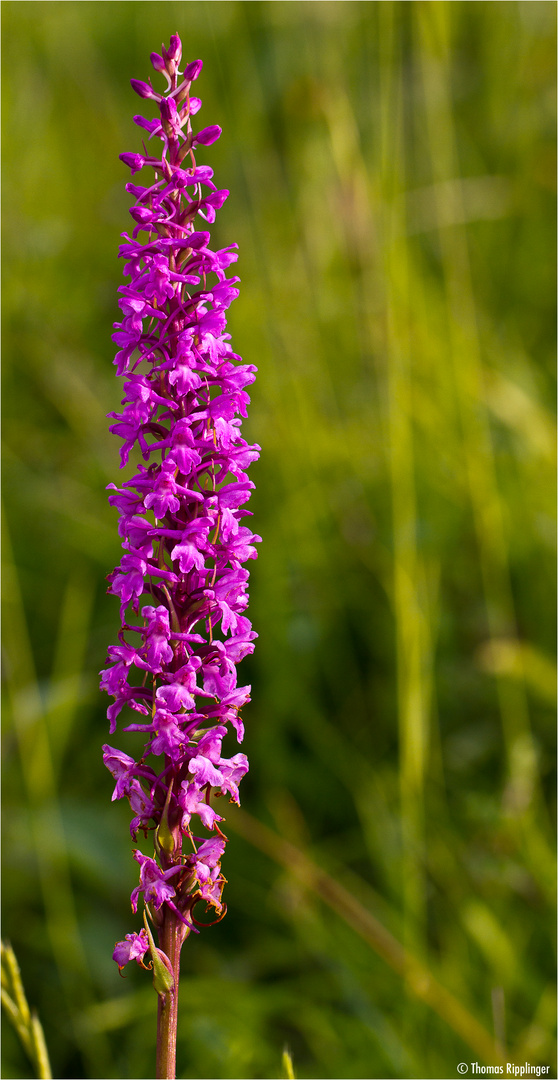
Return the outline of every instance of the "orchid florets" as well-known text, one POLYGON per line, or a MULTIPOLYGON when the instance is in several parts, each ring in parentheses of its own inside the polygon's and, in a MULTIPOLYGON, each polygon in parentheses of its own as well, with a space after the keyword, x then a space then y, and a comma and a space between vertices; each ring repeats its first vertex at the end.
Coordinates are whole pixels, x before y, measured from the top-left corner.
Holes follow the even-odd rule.
MULTIPOLYGON (((253 485, 245 470, 258 456, 260 447, 246 443, 240 431, 256 369, 232 352, 224 314, 237 293, 238 278, 225 276, 236 257, 236 244, 213 253, 205 226, 213 222, 229 191, 215 187, 212 168, 196 164, 195 149, 211 145, 222 132, 216 124, 193 132, 191 120, 202 104, 190 91, 203 63, 195 60, 179 72, 182 44, 175 34, 168 49, 150 56, 154 68, 168 82, 164 93, 139 80, 131 80, 134 91, 159 109, 155 119, 134 117, 138 126, 163 145, 159 157, 154 149, 120 155, 133 174, 155 170, 148 180, 126 184, 135 201, 129 211, 135 225, 118 252, 129 282, 119 288, 122 319, 115 326, 117 375, 124 379, 123 410, 112 414, 112 431, 122 439, 121 466, 135 450, 142 456, 135 475, 118 487, 111 485, 110 503, 119 510, 119 530, 125 554, 109 578, 109 592, 120 599, 122 625, 116 645, 110 647, 101 685, 114 699, 108 711, 112 735, 124 710, 126 731, 142 732, 146 743, 139 761, 106 744, 103 757, 116 782, 112 799, 128 797, 132 811, 131 834, 153 837, 153 856, 132 852, 140 867, 140 882, 130 897, 134 912, 142 895, 151 920, 160 931, 167 917, 180 927, 180 941, 195 927, 194 907, 201 899, 220 916, 224 913, 221 861, 226 841, 213 797, 225 795, 238 804, 238 784, 249 767, 244 753, 222 757, 222 743, 231 725, 239 742, 244 738, 240 709, 249 700, 250 686, 237 686, 237 663, 252 650, 256 636, 246 615, 248 574, 243 564, 256 556, 256 537, 242 521, 253 485)), ((145 928, 118 943, 113 956, 120 968, 134 958, 141 964, 149 946, 145 928)))

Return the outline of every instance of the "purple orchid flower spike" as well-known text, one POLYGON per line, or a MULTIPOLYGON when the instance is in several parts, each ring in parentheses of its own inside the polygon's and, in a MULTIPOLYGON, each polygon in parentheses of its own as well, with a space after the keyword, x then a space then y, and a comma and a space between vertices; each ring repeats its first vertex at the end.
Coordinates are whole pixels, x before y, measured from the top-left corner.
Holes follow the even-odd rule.
POLYGON ((246 615, 248 573, 243 564, 256 557, 257 536, 241 521, 249 512, 244 507, 254 486, 245 472, 260 450, 242 439, 241 427, 256 369, 232 352, 224 314, 237 293, 238 278, 225 276, 236 257, 235 245, 213 253, 207 228, 229 193, 215 186, 211 167, 196 164, 195 148, 210 146, 222 133, 216 124, 193 132, 192 119, 202 104, 190 91, 203 63, 193 60, 180 73, 181 41, 173 34, 168 49, 150 55, 154 70, 167 81, 163 93, 138 79, 130 82, 138 96, 159 110, 155 119, 133 118, 148 135, 149 150, 121 154, 121 160, 141 182, 127 183, 134 226, 119 250, 128 282, 119 289, 122 319, 115 324, 116 368, 125 385, 121 413, 111 413, 113 431, 122 439, 121 467, 135 450, 142 458, 135 475, 119 488, 111 484, 110 503, 117 508, 124 555, 109 577, 109 592, 119 598, 122 623, 118 644, 110 647, 101 685, 114 699, 108 711, 111 735, 123 714, 126 731, 143 731, 146 742, 139 761, 106 744, 103 760, 116 781, 113 798, 128 797, 132 811, 131 835, 151 836, 153 853, 132 852, 140 867, 140 881, 130 897, 134 912, 142 899, 160 941, 156 949, 148 926, 115 945, 114 958, 120 968, 151 953, 159 999, 157 1077, 174 1077, 179 960, 182 943, 195 926, 194 908, 200 900, 220 918, 225 912, 221 863, 226 841, 212 798, 223 795, 238 804, 238 785, 249 766, 244 754, 222 757, 222 742, 231 727, 240 743, 244 729, 238 710, 249 700, 250 686, 237 686, 237 663, 253 649, 255 634, 246 615), (158 157, 152 139, 162 142, 158 157))

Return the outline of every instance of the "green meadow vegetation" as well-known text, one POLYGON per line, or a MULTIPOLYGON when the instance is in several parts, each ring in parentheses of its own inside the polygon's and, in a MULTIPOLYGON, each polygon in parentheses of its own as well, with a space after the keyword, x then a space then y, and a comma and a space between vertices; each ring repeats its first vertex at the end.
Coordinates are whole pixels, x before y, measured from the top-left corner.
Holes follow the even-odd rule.
MULTIPOLYGON (((228 318, 234 349, 259 368, 246 434, 263 446, 251 508, 263 543, 252 569, 251 616, 260 641, 240 671, 254 691, 245 715, 250 772, 243 784, 241 812, 227 807, 226 919, 188 942, 183 950, 177 1075, 186 1078, 274 1078, 288 1073, 288 1046, 297 1078, 453 1078, 458 1062, 555 1064, 554 856, 555 626, 554 602, 555 4, 509 0, 227 0, 76 2, 3 0, 4 724, 3 933, 17 956, 29 1005, 39 1010, 55 1078, 152 1078, 157 995, 137 965, 121 980, 111 955, 115 941, 141 926, 128 901, 136 880, 125 801, 110 804, 113 783, 100 758, 109 731, 97 675, 118 629, 118 602, 107 595, 105 577, 120 559, 115 512, 107 504, 106 484, 119 481, 119 441, 108 433, 106 414, 120 405, 111 335, 122 268, 116 257, 120 233, 128 229, 127 170, 117 157, 142 145, 132 115, 143 110, 128 81, 149 76, 149 53, 180 32, 187 59, 203 58, 201 122, 223 126, 221 141, 198 154, 231 193, 212 230, 216 247, 238 242, 241 293, 228 318)), ((3 1078, 34 1076, 12 1027, 3 1016, 3 1078)), ((134 735, 117 736, 114 744, 132 753, 134 735)))

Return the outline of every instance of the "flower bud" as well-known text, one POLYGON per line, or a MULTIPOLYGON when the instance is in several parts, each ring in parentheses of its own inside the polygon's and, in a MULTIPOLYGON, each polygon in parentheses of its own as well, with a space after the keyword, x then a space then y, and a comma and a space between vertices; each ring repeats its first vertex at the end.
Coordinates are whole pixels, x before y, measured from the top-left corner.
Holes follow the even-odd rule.
POLYGON ((132 171, 132 175, 136 172, 141 170, 145 163, 145 158, 136 153, 124 153, 119 155, 120 160, 122 160, 124 164, 130 167, 132 171))
POLYGON ((193 138, 193 143, 207 146, 213 144, 220 136, 223 130, 217 125, 211 125, 198 132, 193 138))
POLYGON ((175 100, 170 97, 161 99, 160 107, 161 119, 163 129, 166 135, 170 137, 177 134, 181 127, 181 122, 178 116, 177 108, 175 100))
POLYGON ((156 71, 161 72, 165 72, 166 68, 165 62, 162 56, 154 52, 150 54, 150 58, 152 65, 156 71))
POLYGON ((175 979, 168 959, 166 955, 162 950, 155 948, 151 953, 153 965, 153 985, 157 993, 161 996, 174 989, 175 985, 175 979))
POLYGON ((132 79, 130 82, 133 89, 140 97, 150 99, 160 100, 160 95, 155 92, 151 86, 140 80, 132 79))
POLYGON ((165 809, 161 819, 160 823, 155 832, 155 846, 159 855, 163 852, 168 856, 172 856, 176 849, 176 843, 174 834, 170 827, 168 819, 168 806, 165 804, 165 809))
POLYGON ((153 984, 155 989, 159 995, 163 995, 168 992, 173 990, 175 986, 175 980, 170 961, 166 954, 156 946, 144 910, 144 923, 149 943, 150 952, 153 966, 153 984))
POLYGON ((190 82, 198 78, 203 66, 203 60, 196 60, 188 64, 184 72, 184 77, 185 81, 190 82))
POLYGON ((165 121, 174 122, 177 116, 177 108, 175 100, 172 98, 164 98, 160 104, 160 111, 162 120, 165 121))
POLYGON ((175 61, 179 65, 182 53, 182 47, 180 37, 176 34, 171 36, 168 50, 167 51, 167 55, 169 59, 175 61))

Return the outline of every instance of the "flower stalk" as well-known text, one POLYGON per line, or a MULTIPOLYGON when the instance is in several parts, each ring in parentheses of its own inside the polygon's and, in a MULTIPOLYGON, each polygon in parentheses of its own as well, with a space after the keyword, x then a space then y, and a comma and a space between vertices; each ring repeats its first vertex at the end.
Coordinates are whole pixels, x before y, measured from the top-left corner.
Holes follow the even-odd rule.
POLYGON ((123 410, 112 414, 112 431, 122 439, 121 466, 126 466, 133 450, 143 459, 133 477, 112 490, 108 500, 118 509, 123 553, 119 566, 109 575, 109 592, 119 597, 122 624, 116 645, 110 646, 100 685, 115 699, 107 711, 113 735, 122 713, 126 732, 141 732, 146 740, 139 760, 106 744, 103 757, 116 782, 112 799, 127 797, 132 808, 131 837, 152 839, 152 855, 132 850, 141 873, 130 900, 135 913, 141 896, 159 940, 155 946, 149 923, 117 944, 113 954, 120 970, 131 960, 152 968, 159 999, 156 1077, 175 1077, 175 1064, 180 948, 189 933, 198 931, 193 909, 202 900, 219 920, 225 913, 221 859, 227 842, 214 801, 224 795, 238 804, 238 784, 249 767, 244 753, 223 757, 222 744, 232 728, 241 743, 244 731, 239 709, 249 700, 250 686, 237 686, 237 663, 252 650, 256 636, 246 615, 248 572, 243 564, 256 557, 257 536, 242 522, 253 485, 246 472, 260 450, 243 439, 240 425, 250 399, 245 388, 255 379, 255 369, 232 351, 224 313, 238 293, 236 278, 225 274, 237 257, 235 244, 214 253, 210 248, 210 233, 197 222, 212 223, 229 192, 214 185, 212 168, 196 163, 197 148, 211 145, 222 133, 215 124, 194 132, 192 120, 202 105, 191 89, 203 66, 197 59, 180 70, 182 43, 174 34, 168 48, 150 56, 154 69, 167 80, 164 94, 140 80, 131 80, 134 91, 157 108, 155 119, 133 118, 161 149, 121 154, 121 159, 143 182, 125 185, 135 201, 129 211, 135 224, 119 250, 129 282, 119 288, 122 319, 115 326, 117 375, 124 380, 123 410))
POLYGON ((167 909, 164 914, 164 921, 159 936, 162 950, 168 958, 173 973, 173 985, 165 992, 159 994, 158 1000, 156 1074, 157 1078, 175 1077, 176 1069, 176 1050, 178 1011, 178 995, 180 964, 180 954, 182 942, 180 924, 173 912, 167 909))

